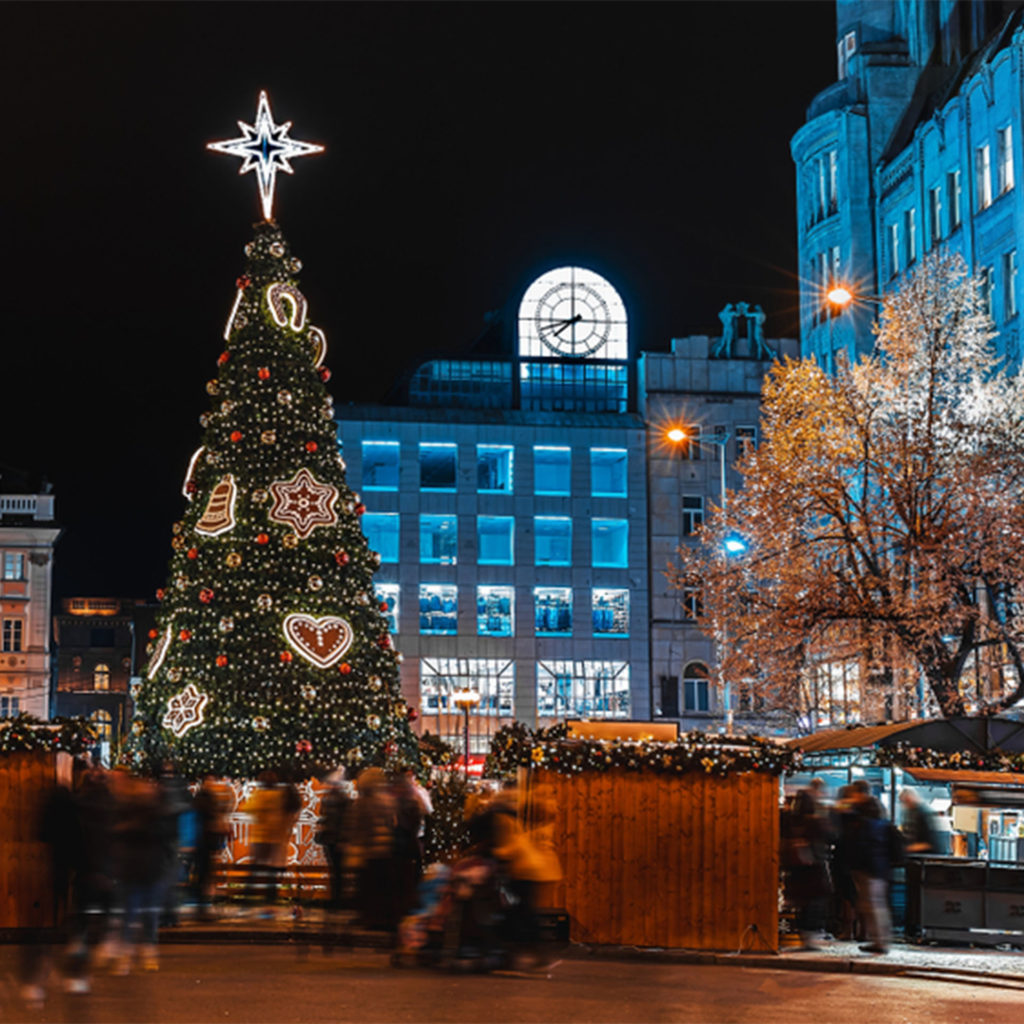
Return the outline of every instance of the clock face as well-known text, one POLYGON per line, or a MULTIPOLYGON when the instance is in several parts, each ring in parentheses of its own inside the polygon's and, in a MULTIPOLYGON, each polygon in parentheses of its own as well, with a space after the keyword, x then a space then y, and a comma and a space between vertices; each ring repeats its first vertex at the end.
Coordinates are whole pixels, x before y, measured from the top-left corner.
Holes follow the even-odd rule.
POLYGON ((627 355, 627 330, 625 309, 615 289, 597 274, 584 268, 566 267, 551 271, 537 279, 527 290, 520 306, 519 323, 519 349, 522 356, 626 359, 627 355))

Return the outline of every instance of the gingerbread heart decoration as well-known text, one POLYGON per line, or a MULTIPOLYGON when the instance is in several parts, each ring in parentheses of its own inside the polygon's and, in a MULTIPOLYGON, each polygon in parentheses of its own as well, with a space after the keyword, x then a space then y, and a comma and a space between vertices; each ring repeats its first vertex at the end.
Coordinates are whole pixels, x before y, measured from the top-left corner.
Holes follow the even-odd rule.
POLYGON ((354 637, 352 629, 346 620, 336 616, 324 616, 319 618, 303 613, 293 613, 284 618, 283 629, 286 640, 301 656, 317 667, 327 668, 339 662, 351 645, 354 637))

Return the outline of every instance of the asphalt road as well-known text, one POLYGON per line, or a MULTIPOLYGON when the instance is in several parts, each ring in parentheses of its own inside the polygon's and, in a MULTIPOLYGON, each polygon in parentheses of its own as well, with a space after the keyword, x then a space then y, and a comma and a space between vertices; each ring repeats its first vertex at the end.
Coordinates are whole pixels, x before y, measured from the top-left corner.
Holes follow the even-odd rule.
POLYGON ((457 975, 417 969, 395 970, 383 954, 311 951, 304 957, 288 946, 169 945, 162 948, 160 972, 116 977, 106 974, 96 976, 89 996, 65 995, 55 974, 42 1010, 29 1010, 20 999, 15 979, 17 950, 0 946, 0 1018, 6 1022, 69 1021, 96 1024, 103 1022, 251 1022, 255 1024, 341 1022, 594 1022, 664 1022, 780 1024, 908 1024, 986 1024, 1021 1020, 1022 991, 925 979, 744 968, 567 959, 553 969, 549 980, 485 975, 457 975))

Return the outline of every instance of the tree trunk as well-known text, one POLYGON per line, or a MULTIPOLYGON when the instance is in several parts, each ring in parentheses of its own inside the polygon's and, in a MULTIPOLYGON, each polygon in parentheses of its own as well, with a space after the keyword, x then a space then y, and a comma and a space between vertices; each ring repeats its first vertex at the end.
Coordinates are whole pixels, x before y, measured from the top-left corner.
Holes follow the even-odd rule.
POLYGON ((940 670, 926 670, 926 676, 933 695, 938 703, 941 715, 945 718, 963 716, 965 712, 963 700, 958 688, 956 680, 951 679, 940 670))

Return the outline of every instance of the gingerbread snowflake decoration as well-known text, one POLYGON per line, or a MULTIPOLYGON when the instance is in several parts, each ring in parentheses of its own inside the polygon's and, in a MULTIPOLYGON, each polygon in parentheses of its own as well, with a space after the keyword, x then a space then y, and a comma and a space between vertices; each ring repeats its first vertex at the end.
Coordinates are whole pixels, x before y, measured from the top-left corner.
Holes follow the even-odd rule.
POLYGON ((317 526, 334 526, 338 520, 335 506, 338 499, 338 490, 335 486, 318 482, 309 469, 303 468, 289 481, 278 481, 271 484, 269 489, 273 498, 273 505, 268 514, 272 521, 291 526, 298 537, 305 540, 317 526))
POLYGON ((171 697, 168 702, 168 709, 162 720, 162 725, 179 737, 183 736, 190 728, 202 722, 204 709, 209 699, 208 695, 197 690, 194 684, 189 683, 181 692, 171 697))

